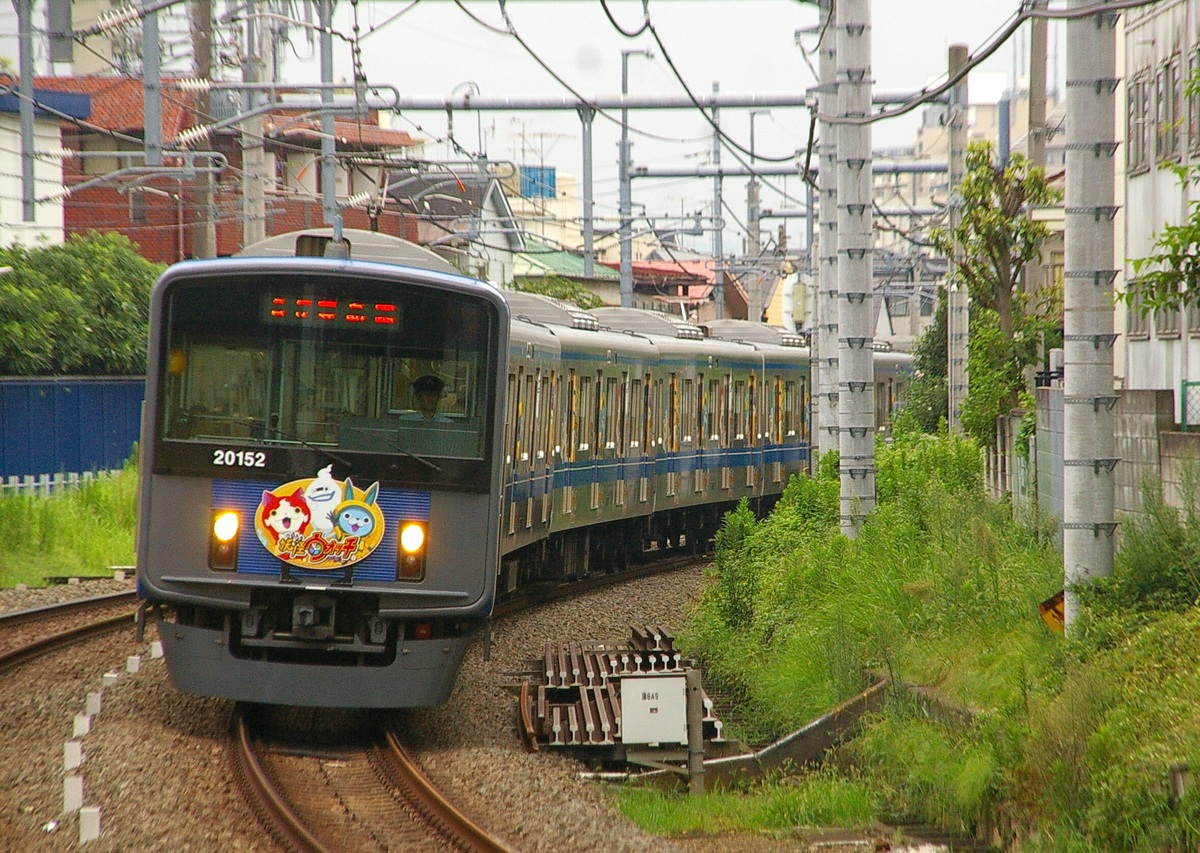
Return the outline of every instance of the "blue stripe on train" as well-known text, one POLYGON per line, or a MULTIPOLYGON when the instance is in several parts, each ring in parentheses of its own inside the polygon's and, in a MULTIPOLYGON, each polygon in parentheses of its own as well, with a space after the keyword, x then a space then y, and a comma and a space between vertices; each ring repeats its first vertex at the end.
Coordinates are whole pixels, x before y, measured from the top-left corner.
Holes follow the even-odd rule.
MULTIPOLYGON (((353 566, 353 578, 362 581, 395 582, 397 567, 397 538, 400 522, 409 520, 428 521, 430 510, 430 493, 386 488, 379 491, 376 501, 385 518, 383 539, 373 553, 353 566)), ((253 519, 262 499, 265 484, 261 481, 238 481, 214 480, 212 505, 214 509, 238 510, 243 520, 243 533, 239 541, 237 573, 280 577, 282 562, 261 544, 254 532, 253 519)), ((341 579, 342 570, 320 571, 291 567, 291 577, 341 579)))
MULTIPOLYGON (((771 463, 798 464, 807 462, 811 450, 806 443, 762 448, 725 448, 717 450, 695 451, 682 454, 670 454, 644 461, 612 460, 587 461, 556 465, 552 473, 554 491, 569 486, 589 486, 594 482, 611 484, 624 479, 629 480, 671 473, 694 473, 698 471, 712 471, 727 467, 758 466, 771 463)), ((531 497, 538 498, 543 495, 550 475, 540 473, 532 475, 523 475, 514 481, 505 480, 505 498, 510 501, 522 501, 531 497)))

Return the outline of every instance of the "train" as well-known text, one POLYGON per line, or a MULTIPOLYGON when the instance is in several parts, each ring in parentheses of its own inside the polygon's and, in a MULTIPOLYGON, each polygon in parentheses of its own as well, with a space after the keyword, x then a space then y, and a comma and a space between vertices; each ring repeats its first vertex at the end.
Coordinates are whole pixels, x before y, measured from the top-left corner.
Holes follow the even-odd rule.
MULTIPOLYGON (((745 497, 765 509, 811 461, 809 350, 803 337, 749 321, 716 320, 704 328, 665 314, 623 308, 582 309, 442 271, 368 260, 313 257, 239 257, 181 263, 166 269, 153 288, 139 488, 137 579, 147 612, 155 620, 172 685, 183 692, 256 703, 339 708, 423 707, 448 699, 468 645, 499 602, 528 587, 620 570, 656 552, 705 550, 726 512, 745 497)), ((876 391, 882 424, 903 401, 909 368, 907 355, 876 353, 876 391)))

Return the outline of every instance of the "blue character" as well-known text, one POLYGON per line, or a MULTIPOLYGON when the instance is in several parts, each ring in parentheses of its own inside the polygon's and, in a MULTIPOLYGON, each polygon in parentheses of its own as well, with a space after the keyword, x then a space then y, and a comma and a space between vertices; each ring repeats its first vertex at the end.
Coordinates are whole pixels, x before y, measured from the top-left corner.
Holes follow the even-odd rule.
POLYGON ((334 512, 336 526, 345 536, 362 537, 370 536, 376 525, 374 504, 378 493, 378 482, 367 488, 363 500, 355 500, 353 482, 347 477, 343 494, 343 501, 334 512))

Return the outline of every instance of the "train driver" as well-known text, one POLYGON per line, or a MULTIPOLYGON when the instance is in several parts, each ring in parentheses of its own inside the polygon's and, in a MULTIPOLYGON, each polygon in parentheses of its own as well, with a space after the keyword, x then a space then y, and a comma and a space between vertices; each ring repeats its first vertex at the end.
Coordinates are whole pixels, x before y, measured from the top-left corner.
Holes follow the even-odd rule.
POLYGON ((442 423, 450 423, 451 419, 447 415, 437 412, 440 403, 445 385, 442 379, 432 374, 428 374, 420 377, 413 382, 414 401, 418 411, 402 416, 406 419, 421 420, 425 422, 442 423))

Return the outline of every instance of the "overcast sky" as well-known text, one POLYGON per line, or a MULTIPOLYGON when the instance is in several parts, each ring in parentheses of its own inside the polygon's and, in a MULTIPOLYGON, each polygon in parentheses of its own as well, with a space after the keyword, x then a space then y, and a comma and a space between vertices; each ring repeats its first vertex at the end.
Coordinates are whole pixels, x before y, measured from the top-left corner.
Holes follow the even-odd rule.
MULTIPOLYGON (((785 0, 650 0, 649 17, 666 53, 648 31, 627 39, 607 18, 601 0, 507 0, 508 23, 497 0, 426 0, 416 3, 359 3, 358 10, 359 47, 369 82, 397 86, 404 95, 446 95, 473 86, 487 96, 571 96, 543 65, 584 96, 620 93, 622 50, 649 49, 655 57, 629 56, 629 93, 677 98, 685 95, 681 78, 694 93, 709 94, 716 82, 724 93, 802 93, 816 82, 795 34, 818 23, 816 4, 785 0), (509 22, 521 40, 508 34, 509 22)), ((876 90, 890 94, 917 91, 946 70, 949 46, 961 42, 974 53, 1010 22, 1020 6, 1019 0, 876 0, 872 5, 872 68, 876 90)), ((552 167, 579 177, 582 171, 582 135, 576 113, 457 113, 453 136, 471 154, 482 148, 491 159, 552 167)), ((711 161, 712 130, 703 117, 688 111, 631 112, 632 158, 636 166, 700 166, 711 161)), ((655 217, 712 209, 712 180, 639 179, 632 184, 635 207, 655 217)), ((755 149, 767 157, 784 157, 806 145, 809 114, 799 109, 777 109, 754 118, 755 149)), ((596 116, 593 139, 593 164, 597 216, 616 215, 618 123, 596 116)), ((1013 68, 1024 59, 1025 28, 981 67, 976 90, 995 93, 1011 85, 1013 68)), ((918 109, 907 117, 874 124, 873 143, 878 148, 910 145, 921 116, 918 109)), ((448 132, 444 113, 413 113, 399 117, 394 126, 428 139, 442 140, 448 132)), ((287 74, 289 81, 316 79, 319 67, 303 38, 296 36, 287 74)), ((642 0, 607 0, 612 17, 627 33, 641 29, 642 0)), ((751 119, 746 109, 726 109, 720 114, 723 131, 749 149, 751 119)), ((745 181, 725 181, 726 202, 744 221, 745 181)), ((337 78, 350 77, 350 47, 336 46, 337 78)), ((353 33, 352 7, 342 3, 337 14, 341 28, 353 33)), ((782 208, 788 202, 767 187, 762 205, 782 208)), ((798 180, 777 178, 770 183, 795 194, 801 190, 798 180)), ((815 36, 800 40, 816 67, 815 36)), ((1051 52, 1062 39, 1054 25, 1050 39, 1051 52)), ((451 157, 449 147, 434 146, 430 153, 451 157)), ((802 226, 789 225, 795 242, 802 226)), ((733 164, 733 156, 723 151, 723 164, 733 164)))

